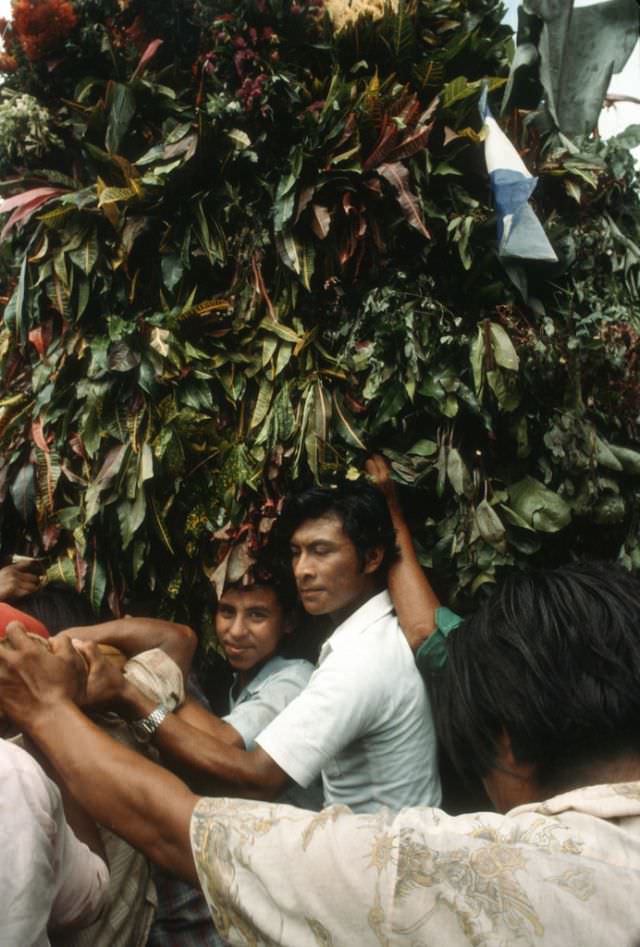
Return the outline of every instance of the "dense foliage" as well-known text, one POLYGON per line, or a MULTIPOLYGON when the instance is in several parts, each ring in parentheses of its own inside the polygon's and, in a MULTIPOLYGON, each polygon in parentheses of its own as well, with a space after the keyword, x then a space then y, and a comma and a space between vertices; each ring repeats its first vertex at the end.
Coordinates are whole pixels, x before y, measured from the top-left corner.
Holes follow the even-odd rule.
POLYGON ((498 115, 515 43, 495 0, 401 0, 394 4, 325 0, 15 0, 13 24, 5 27, 4 84, 0 93, 0 167, 4 204, 0 423, 3 550, 48 556, 50 575, 63 575, 118 610, 129 600, 152 595, 159 610, 198 621, 209 583, 241 575, 291 483, 357 475, 367 451, 382 450, 392 460, 424 559, 460 605, 503 567, 588 554, 611 555, 640 566, 639 412, 640 206, 629 146, 638 142, 634 130, 605 144, 596 137, 568 138, 511 83, 503 125, 539 182, 532 202, 558 254, 558 264, 501 261, 496 253, 496 228, 476 106, 484 78, 498 115))

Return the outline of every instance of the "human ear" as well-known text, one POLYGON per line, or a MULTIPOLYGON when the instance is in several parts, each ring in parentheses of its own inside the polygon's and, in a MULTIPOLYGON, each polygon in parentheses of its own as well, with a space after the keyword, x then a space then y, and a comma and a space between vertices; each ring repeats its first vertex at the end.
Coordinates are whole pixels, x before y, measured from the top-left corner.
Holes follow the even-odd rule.
POLYGON ((370 574, 375 572, 379 569, 384 558, 384 548, 381 546, 376 546, 366 551, 365 556, 363 573, 370 574))

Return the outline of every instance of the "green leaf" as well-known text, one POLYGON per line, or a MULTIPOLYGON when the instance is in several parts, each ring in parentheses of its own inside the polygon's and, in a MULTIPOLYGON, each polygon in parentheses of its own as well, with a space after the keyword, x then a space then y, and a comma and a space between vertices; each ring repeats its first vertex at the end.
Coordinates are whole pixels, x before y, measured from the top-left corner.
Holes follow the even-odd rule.
POLYGON ((119 153, 121 144, 134 116, 136 107, 135 97, 130 86, 115 82, 111 84, 110 109, 105 141, 107 150, 111 153, 119 153))
POLYGON ((508 488, 511 508, 529 526, 537 531, 552 533, 560 530, 567 526, 571 519, 571 510, 568 504, 556 493, 531 476, 527 476, 508 488))
POLYGON ((91 565, 88 584, 85 590, 88 596, 95 613, 99 614, 101 610, 106 589, 107 575, 104 565, 95 554, 91 565))
POLYGON ((505 538, 506 536, 506 530, 504 525, 495 510, 485 498, 476 507, 475 514, 475 518, 479 533, 485 541, 494 546, 502 549, 506 548, 505 538))
POLYGON ((493 354, 497 364, 510 371, 518 371, 519 365, 519 358, 514 347, 512 342, 504 328, 500 325, 492 322, 490 326, 493 354))
POLYGON ((485 340, 482 326, 479 326, 474 340, 471 345, 470 352, 470 359, 473 375, 475 391, 480 397, 482 393, 484 376, 485 340))
POLYGON ((98 259, 98 244, 95 230, 91 229, 86 239, 79 248, 69 252, 69 257, 76 266, 87 276, 91 273, 98 259))
POLYGON ((250 429, 257 427, 265 417, 270 407, 273 393, 273 384, 269 378, 263 378, 260 385, 250 423, 250 429))
POLYGON ((449 448, 447 456, 447 476, 453 488, 458 495, 470 495, 472 491, 472 485, 470 476, 467 468, 458 450, 454 448, 449 448))
POLYGON ((438 448, 437 444, 433 441, 426 439, 421 439, 414 444, 408 451, 409 454, 424 457, 432 457, 437 452, 438 448))
POLYGON ((180 281, 184 272, 184 266, 179 256, 175 254, 166 254, 161 257, 161 268, 163 283, 172 292, 180 281))
POLYGON ((608 445, 611 452, 619 462, 624 472, 633 475, 640 475, 640 452, 627 448, 611 444, 608 445))
POLYGON ((116 203, 122 201, 128 201, 135 197, 135 193, 130 187, 105 187, 101 192, 99 196, 98 203, 99 208, 109 204, 116 203))
POLYGON ((20 469, 10 485, 9 489, 15 507, 23 522, 28 523, 31 521, 35 513, 35 503, 36 491, 35 472, 34 467, 31 463, 27 463, 20 469))

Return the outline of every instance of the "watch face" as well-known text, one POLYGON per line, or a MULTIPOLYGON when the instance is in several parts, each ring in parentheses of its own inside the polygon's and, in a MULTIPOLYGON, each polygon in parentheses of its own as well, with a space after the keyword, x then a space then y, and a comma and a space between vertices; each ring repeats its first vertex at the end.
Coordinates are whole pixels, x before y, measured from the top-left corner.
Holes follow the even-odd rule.
POLYGON ((145 718, 131 722, 130 727, 132 734, 137 741, 144 744, 149 743, 159 726, 163 722, 170 712, 170 708, 164 704, 160 704, 145 718))
POLYGON ((153 730, 147 726, 147 718, 135 721, 130 724, 130 729, 135 739, 141 743, 148 743, 153 735, 153 730))

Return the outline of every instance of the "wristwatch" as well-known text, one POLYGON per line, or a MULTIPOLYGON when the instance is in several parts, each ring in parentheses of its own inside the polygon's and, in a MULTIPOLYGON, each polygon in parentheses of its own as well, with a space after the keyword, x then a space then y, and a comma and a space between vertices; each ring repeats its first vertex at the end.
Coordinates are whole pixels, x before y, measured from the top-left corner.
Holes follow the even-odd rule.
POLYGON ((129 728, 132 735, 137 742, 141 744, 149 744, 157 730, 169 714, 174 710, 178 703, 177 695, 171 694, 166 702, 162 702, 147 716, 129 723, 129 728))

